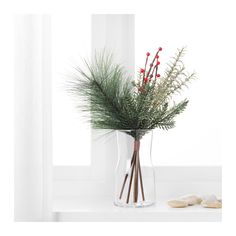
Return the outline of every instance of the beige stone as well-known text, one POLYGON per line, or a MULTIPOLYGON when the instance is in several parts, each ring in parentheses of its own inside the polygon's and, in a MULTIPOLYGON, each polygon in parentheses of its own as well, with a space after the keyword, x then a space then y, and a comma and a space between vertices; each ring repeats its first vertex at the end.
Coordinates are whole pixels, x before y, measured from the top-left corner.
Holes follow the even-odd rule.
POLYGON ((213 194, 209 195, 203 195, 202 198, 204 201, 217 201, 217 197, 213 194))
POLYGON ((186 201, 182 200, 171 200, 167 202, 170 207, 175 208, 183 208, 188 206, 188 203, 186 201))
POLYGON ((183 200, 187 202, 189 206, 199 204, 202 202, 202 199, 199 197, 195 195, 188 195, 190 196, 181 197, 181 200, 183 200))
POLYGON ((222 202, 217 200, 211 201, 207 200, 203 200, 201 203, 202 206, 206 208, 222 208, 222 202))

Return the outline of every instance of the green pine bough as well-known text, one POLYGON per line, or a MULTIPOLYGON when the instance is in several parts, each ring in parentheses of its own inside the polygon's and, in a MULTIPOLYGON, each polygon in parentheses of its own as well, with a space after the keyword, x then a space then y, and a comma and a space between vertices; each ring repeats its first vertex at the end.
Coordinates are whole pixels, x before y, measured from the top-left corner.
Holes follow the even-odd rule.
POLYGON ((130 170, 125 174, 120 193, 120 200, 123 196, 123 191, 129 176, 129 180, 128 193, 126 197, 126 203, 129 203, 131 189, 133 184, 133 201, 135 204, 138 200, 138 181, 140 184, 143 202, 145 197, 140 164, 139 150, 140 146, 140 141, 145 134, 151 130, 157 128, 168 130, 175 126, 174 118, 185 110, 188 103, 187 99, 177 103, 174 102, 174 95, 180 93, 188 84, 191 80, 195 79, 195 73, 188 74, 182 61, 185 52, 185 48, 179 49, 171 61, 167 64, 167 68, 162 76, 157 72, 160 65, 159 58, 159 54, 163 48, 159 48, 153 58, 150 60, 150 52, 147 53, 144 67, 139 70, 137 79, 133 79, 127 76, 124 68, 120 65, 114 62, 112 54, 105 51, 95 54, 94 58, 89 62, 85 60, 86 69, 82 69, 81 67, 77 67, 69 86, 69 90, 78 98, 78 106, 87 116, 93 128, 98 129, 121 130, 134 138, 134 147, 130 165, 130 170))

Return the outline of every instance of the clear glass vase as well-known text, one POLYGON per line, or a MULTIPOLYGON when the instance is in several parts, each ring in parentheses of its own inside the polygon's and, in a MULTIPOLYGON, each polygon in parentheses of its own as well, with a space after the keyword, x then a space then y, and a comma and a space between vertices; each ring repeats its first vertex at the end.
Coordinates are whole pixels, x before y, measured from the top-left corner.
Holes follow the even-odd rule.
POLYGON ((149 206, 155 204, 156 197, 155 184, 155 174, 151 159, 152 139, 153 134, 152 130, 120 130, 116 131, 117 135, 118 155, 119 159, 117 164, 115 178, 115 199, 114 203, 116 206, 127 207, 142 207, 149 206))

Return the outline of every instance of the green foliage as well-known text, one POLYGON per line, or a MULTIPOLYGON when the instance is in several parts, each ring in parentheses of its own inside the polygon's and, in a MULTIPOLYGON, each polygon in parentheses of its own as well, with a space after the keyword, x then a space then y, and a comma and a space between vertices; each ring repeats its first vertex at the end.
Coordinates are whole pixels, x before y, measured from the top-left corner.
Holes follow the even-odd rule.
POLYGON ((180 49, 168 66, 163 77, 151 80, 149 83, 142 83, 142 74, 139 74, 139 79, 135 81, 126 76, 123 68, 119 65, 113 62, 113 56, 104 52, 96 55, 91 62, 85 61, 86 71, 78 67, 70 84, 70 89, 78 98, 78 105, 88 116, 93 128, 103 129, 124 130, 136 139, 141 139, 143 135, 151 129, 159 128, 167 130, 173 128, 175 125, 174 117, 184 111, 188 103, 187 99, 171 106, 173 95, 180 92, 187 84, 191 80, 195 77, 194 73, 189 75, 185 72, 185 68, 181 60, 184 54, 184 49, 180 49))

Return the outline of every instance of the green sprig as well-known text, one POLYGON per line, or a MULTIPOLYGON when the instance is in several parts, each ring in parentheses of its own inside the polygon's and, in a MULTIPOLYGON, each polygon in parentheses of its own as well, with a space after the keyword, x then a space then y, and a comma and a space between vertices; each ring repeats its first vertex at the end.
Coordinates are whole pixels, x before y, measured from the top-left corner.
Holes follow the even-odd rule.
POLYGON ((151 129, 158 128, 166 130, 173 128, 175 125, 174 117, 184 111, 188 103, 187 99, 172 106, 169 105, 173 102, 173 95, 180 92, 191 80, 195 78, 195 73, 189 75, 185 70, 182 60, 185 51, 182 47, 168 65, 163 77, 154 82, 151 81, 140 88, 142 76, 139 74, 138 82, 133 80, 126 75, 124 68, 114 62, 112 54, 104 52, 96 54, 91 62, 85 61, 86 70, 82 70, 79 66, 76 70, 69 84, 69 89, 76 97, 78 102, 78 106, 89 118, 93 128, 101 129, 124 130, 133 130, 126 132, 136 139, 141 139, 143 135, 151 129), (141 133, 137 130, 144 130, 141 133))

